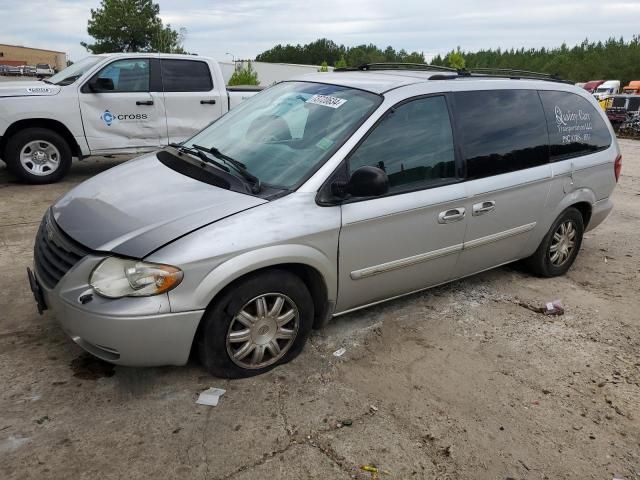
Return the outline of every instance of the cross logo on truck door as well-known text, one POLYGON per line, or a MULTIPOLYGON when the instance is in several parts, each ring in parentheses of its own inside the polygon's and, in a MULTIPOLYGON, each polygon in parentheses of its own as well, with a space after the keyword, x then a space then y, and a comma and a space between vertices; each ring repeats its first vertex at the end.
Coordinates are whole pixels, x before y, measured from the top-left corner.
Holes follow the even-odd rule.
POLYGON ((100 117, 104 122, 107 126, 110 126, 113 122, 115 118, 113 114, 108 110, 105 110, 101 115, 100 117))

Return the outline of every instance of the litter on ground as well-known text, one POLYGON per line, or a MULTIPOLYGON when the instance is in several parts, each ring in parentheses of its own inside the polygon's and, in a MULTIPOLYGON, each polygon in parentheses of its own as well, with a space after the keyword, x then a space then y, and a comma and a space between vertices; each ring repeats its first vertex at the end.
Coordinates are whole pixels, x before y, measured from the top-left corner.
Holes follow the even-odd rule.
POLYGON ((547 302, 545 305, 544 312, 542 312, 546 315, 563 315, 564 313, 564 309, 562 305, 560 300, 555 300, 551 302, 547 302))
POLYGON ((210 388, 202 392, 201 392, 196 402, 198 404, 206 405, 211 406, 217 406, 220 397, 226 393, 226 390, 218 388, 210 388))

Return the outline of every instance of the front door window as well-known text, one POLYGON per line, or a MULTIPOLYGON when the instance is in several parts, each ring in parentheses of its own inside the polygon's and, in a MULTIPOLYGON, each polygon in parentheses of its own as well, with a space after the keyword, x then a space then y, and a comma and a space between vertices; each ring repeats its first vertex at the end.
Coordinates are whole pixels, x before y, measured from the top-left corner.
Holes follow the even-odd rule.
POLYGON ((444 95, 417 99, 392 108, 352 155, 349 160, 350 173, 362 166, 373 166, 384 170, 389 177, 390 193, 422 189, 449 182, 456 177, 455 159, 452 130, 446 102, 444 95))

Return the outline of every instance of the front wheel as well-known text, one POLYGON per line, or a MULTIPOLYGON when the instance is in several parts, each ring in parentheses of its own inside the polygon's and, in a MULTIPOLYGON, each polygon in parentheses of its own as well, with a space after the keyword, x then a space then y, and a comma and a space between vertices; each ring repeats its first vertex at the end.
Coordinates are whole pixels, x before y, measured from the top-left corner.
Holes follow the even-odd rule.
POLYGON ((4 151, 4 159, 9 170, 23 181, 33 184, 44 184, 56 182, 66 174, 72 164, 72 151, 65 139, 55 131, 43 128, 28 128, 18 132, 9 138, 4 151))
POLYGON ((566 273, 573 264, 581 246, 584 230, 584 221, 582 215, 576 208, 570 207, 563 212, 556 220, 542 241, 536 252, 526 260, 526 264, 533 273, 546 277, 560 276, 566 273))
POLYGON ((312 298, 304 283, 294 274, 280 270, 272 270, 250 276, 233 285, 207 310, 199 336, 198 345, 200 360, 211 374, 225 378, 241 378, 261 374, 296 357, 301 351, 310 333, 313 322, 314 310, 312 298))

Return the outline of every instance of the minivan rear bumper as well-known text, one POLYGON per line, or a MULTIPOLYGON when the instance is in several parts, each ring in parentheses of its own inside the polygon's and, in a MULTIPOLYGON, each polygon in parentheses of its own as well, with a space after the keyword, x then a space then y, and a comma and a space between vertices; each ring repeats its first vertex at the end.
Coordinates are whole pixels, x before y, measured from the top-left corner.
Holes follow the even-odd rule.
POLYGON ((55 291, 43 289, 44 298, 47 306, 54 314, 65 333, 77 344, 85 350, 99 358, 117 365, 134 366, 184 365, 188 361, 193 340, 199 323, 204 311, 200 310, 177 313, 168 313, 149 315, 115 316, 96 313, 84 308, 80 308, 70 304, 60 297, 55 291))
POLYGON ((613 201, 609 198, 607 198, 596 202, 592 207, 591 217, 589 222, 585 230, 586 231, 592 230, 603 222, 609 214, 613 208, 613 201))

